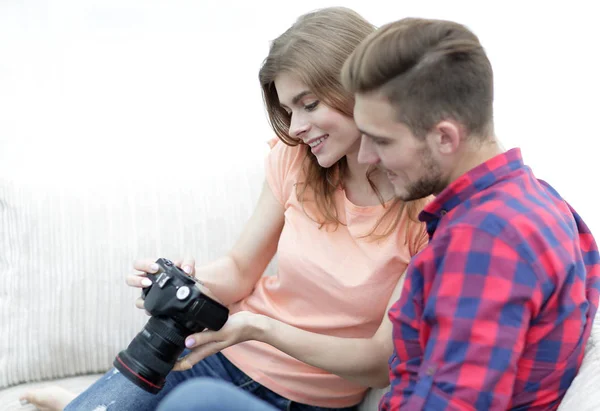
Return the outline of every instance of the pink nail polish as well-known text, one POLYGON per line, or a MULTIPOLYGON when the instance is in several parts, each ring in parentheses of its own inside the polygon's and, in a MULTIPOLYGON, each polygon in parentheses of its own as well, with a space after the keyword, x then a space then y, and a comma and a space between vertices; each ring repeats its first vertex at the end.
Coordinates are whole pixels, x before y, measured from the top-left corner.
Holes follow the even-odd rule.
POLYGON ((196 341, 192 338, 188 338, 187 340, 186 338, 185 344, 187 348, 190 348, 194 346, 195 342, 196 341))

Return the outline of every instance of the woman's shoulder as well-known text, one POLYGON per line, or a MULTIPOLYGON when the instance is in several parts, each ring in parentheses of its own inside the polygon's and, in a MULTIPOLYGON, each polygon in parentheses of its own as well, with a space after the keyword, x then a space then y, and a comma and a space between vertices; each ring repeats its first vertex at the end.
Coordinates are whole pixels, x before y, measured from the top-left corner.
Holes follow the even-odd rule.
POLYGON ((432 196, 403 203, 402 206, 402 214, 399 219, 399 223, 396 231, 398 243, 407 248, 410 256, 414 256, 426 246, 428 242, 428 236, 425 223, 419 220, 419 215, 426 205, 430 203, 435 198, 432 196))
POLYGON ((300 144, 292 146, 285 143, 279 139, 275 137, 268 141, 270 148, 270 155, 282 160, 284 160, 288 162, 293 161, 299 158, 303 159, 307 153, 306 145, 300 144))
POLYGON ((305 144, 300 144, 295 146, 291 146, 277 139, 277 141, 270 141, 269 144, 271 148, 268 155, 267 172, 277 172, 281 178, 293 174, 297 174, 301 169, 307 154, 307 150, 305 144))
POLYGON ((307 150, 305 145, 290 146, 277 139, 276 141, 270 140, 269 144, 271 148, 266 160, 265 170, 267 180, 276 196, 283 202, 291 195, 293 187, 301 177, 303 168, 304 159, 306 158, 307 150))

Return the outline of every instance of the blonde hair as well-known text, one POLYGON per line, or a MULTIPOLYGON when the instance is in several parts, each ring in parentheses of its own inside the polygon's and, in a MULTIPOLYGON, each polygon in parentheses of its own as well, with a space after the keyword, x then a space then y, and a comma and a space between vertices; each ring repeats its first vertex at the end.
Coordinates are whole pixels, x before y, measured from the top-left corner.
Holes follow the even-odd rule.
POLYGON ((378 90, 397 108, 398 121, 406 124, 416 136, 422 137, 441 120, 450 117, 465 126, 469 134, 486 137, 493 132, 493 71, 485 52, 476 35, 463 25, 449 21, 412 18, 406 18, 386 25, 370 35, 352 54, 345 63, 341 75, 344 86, 354 93, 364 93, 378 90))
MULTIPOLYGON (((339 7, 322 9, 303 15, 286 31, 272 42, 269 53, 260 70, 259 77, 264 101, 270 124, 280 140, 290 146, 298 146, 302 141, 289 135, 290 115, 281 107, 275 86, 275 78, 282 73, 290 73, 302 81, 318 99, 330 107, 349 117, 353 117, 354 95, 344 88, 340 80, 340 73, 346 59, 365 38, 375 31, 375 27, 355 12, 347 8, 339 7)), ((341 223, 338 217, 334 194, 337 189, 343 187, 343 180, 349 170, 345 156, 329 168, 324 168, 319 165, 315 156, 308 150, 304 165, 306 180, 296 185, 296 194, 303 205, 308 201, 309 187, 319 215, 316 221, 322 225, 333 224, 337 227, 341 223)), ((381 222, 390 220, 388 215, 394 210, 398 210, 397 214, 381 236, 387 236, 394 230, 400 220, 404 203, 396 199, 368 235, 373 235, 381 222)), ((367 179, 383 205, 384 201, 370 177, 372 171, 368 171, 367 179)))

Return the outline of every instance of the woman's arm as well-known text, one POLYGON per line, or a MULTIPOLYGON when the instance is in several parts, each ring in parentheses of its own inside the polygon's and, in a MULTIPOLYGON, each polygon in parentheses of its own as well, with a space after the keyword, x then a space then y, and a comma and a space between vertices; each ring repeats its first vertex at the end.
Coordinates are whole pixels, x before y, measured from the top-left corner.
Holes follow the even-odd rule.
MULTIPOLYGON (((284 223, 284 207, 278 202, 269 186, 265 180, 256 208, 231 251, 225 256, 211 263, 194 269, 195 264, 193 258, 175 262, 184 270, 191 268, 187 272, 202 281, 208 290, 202 290, 213 296, 224 304, 229 305, 240 300, 249 295, 274 255, 284 223)), ((141 288, 149 286, 149 282, 145 283, 147 273, 154 273, 158 268, 153 260, 142 260, 134 262, 134 268, 140 272, 128 276, 126 281, 128 285, 141 288)), ((144 301, 140 297, 136 302, 137 308, 143 308, 144 301)))
POLYGON ((238 301, 250 294, 276 252, 279 239, 284 223, 284 208, 275 197, 265 180, 256 208, 251 217, 231 251, 225 256, 207 265, 196 268, 195 275, 225 306, 238 301))
POLYGON ((392 326, 386 311, 399 299, 404 279, 404 274, 393 291, 381 324, 372 338, 346 338, 329 336, 306 331, 264 316, 248 312, 239 312, 231 316, 223 328, 218 331, 206 331, 192 335, 186 339, 187 348, 194 348, 191 353, 175 366, 174 370, 185 370, 206 357, 235 344, 248 340, 258 340, 266 343, 301 361, 366 386, 383 388, 389 385, 388 360, 393 351, 392 326))

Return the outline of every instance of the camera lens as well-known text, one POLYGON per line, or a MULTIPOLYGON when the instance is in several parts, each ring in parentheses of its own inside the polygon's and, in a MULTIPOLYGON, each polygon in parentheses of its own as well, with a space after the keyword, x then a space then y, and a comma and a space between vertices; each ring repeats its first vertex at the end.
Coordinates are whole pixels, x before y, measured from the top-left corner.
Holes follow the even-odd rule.
POLYGON ((121 351, 114 360, 113 366, 136 385, 149 392, 155 394, 163 388, 166 377, 185 348, 184 344, 185 336, 189 334, 189 330, 183 330, 173 319, 166 317, 152 317, 131 342, 126 350, 121 351))

